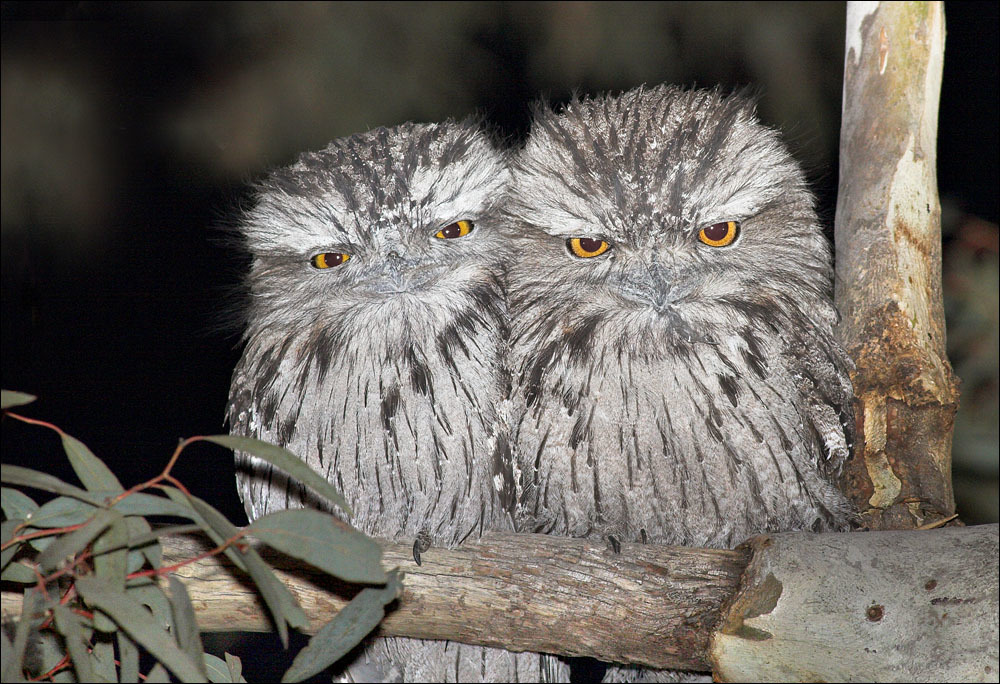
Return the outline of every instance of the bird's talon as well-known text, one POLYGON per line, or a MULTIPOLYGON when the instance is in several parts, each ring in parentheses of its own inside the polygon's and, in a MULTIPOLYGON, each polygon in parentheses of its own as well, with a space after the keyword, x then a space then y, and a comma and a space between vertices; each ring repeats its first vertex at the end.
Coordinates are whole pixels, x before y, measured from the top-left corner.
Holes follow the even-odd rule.
POLYGON ((429 533, 425 531, 421 531, 417 536, 413 544, 412 554, 415 562, 419 567, 421 564, 421 556, 422 552, 427 551, 431 546, 431 539, 429 533))

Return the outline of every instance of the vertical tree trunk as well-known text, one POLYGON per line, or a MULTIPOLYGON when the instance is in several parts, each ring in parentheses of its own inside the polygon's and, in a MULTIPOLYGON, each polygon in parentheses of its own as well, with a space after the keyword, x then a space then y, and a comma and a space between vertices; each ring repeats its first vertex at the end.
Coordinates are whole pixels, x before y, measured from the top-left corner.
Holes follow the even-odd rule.
POLYGON ((852 376, 856 394, 857 446, 841 483, 860 509, 864 523, 874 529, 913 528, 955 513, 951 478, 951 438, 958 397, 957 382, 947 358, 941 283, 940 208, 936 180, 936 140, 945 30, 942 2, 848 2, 839 188, 836 221, 836 302, 843 318, 837 332, 857 366, 852 376))

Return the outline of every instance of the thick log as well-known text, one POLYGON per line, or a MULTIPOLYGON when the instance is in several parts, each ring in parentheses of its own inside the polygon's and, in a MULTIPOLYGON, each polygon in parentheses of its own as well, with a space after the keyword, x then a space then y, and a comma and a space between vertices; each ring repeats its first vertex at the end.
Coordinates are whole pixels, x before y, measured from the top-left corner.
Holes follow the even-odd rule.
POLYGON ((936 180, 936 137, 944 42, 944 18, 942 2, 848 2, 838 204, 835 228, 836 254, 836 302, 843 318, 837 332, 857 366, 852 375, 857 400, 858 444, 844 472, 843 490, 855 500, 866 526, 872 529, 912 528, 953 515, 955 508, 951 480, 951 436, 958 399, 957 382, 947 358, 941 282, 940 208, 936 180))
MULTIPOLYGON (((455 549, 432 548, 422 553, 420 567, 412 560, 412 546, 384 543, 384 566, 403 569, 405 592, 381 626, 381 634, 440 639, 675 669, 715 670, 717 678, 752 681, 805 680, 996 681, 998 670, 998 538, 998 525, 923 531, 822 534, 799 532, 764 535, 733 551, 623 544, 619 553, 584 540, 535 535, 497 534, 455 549)), ((174 573, 184 581, 202 631, 271 631, 270 619, 252 586, 221 554, 184 566, 174 573)), ((305 609, 315 629, 333 617, 358 587, 342 586, 288 558, 264 553, 305 609)), ((165 566, 202 554, 209 546, 197 537, 164 538, 165 566)), ((20 609, 20 594, 3 592, 3 615, 16 615, 20 609)))
POLYGON ((794 533, 764 535, 748 542, 753 554, 739 591, 725 608, 722 622, 712 639, 711 658, 716 678, 722 681, 900 681, 909 682, 998 681, 1000 571, 997 564, 1000 536, 996 525, 967 528, 948 528, 932 531, 902 531, 838 535, 794 533))

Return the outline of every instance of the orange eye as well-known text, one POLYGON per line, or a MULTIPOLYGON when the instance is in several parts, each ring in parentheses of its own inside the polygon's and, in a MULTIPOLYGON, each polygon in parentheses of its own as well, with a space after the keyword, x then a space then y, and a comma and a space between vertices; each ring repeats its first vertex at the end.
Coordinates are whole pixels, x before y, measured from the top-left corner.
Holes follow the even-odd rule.
POLYGON ((473 229, 474 225, 471 221, 461 220, 448 225, 443 228, 436 233, 434 237, 441 239, 451 239, 463 237, 470 233, 473 229))
POLYGON ((315 268, 321 270, 335 267, 341 265, 350 259, 350 255, 345 253, 336 253, 328 252, 314 255, 310 260, 311 265, 315 268))
POLYGON ((567 241, 567 245, 571 253, 580 258, 589 258, 598 256, 606 252, 611 246, 609 242, 595 238, 585 238, 572 238, 567 241))
POLYGON ((712 247, 724 247, 733 243, 739 235, 740 231, 740 224, 736 221, 727 221, 717 223, 702 229, 698 234, 699 240, 705 244, 712 247))

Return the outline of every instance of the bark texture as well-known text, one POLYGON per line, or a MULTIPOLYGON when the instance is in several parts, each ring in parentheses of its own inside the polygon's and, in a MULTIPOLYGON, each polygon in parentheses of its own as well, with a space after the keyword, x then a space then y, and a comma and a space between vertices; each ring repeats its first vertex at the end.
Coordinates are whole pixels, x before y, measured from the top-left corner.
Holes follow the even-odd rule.
POLYGON ((713 635, 711 660, 716 678, 722 681, 998 681, 998 607, 1000 580, 997 563, 998 527, 992 525, 966 528, 959 527, 930 531, 898 531, 836 535, 785 533, 759 536, 747 544, 753 553, 739 591, 727 605, 719 630, 713 635))
POLYGON ((857 503, 864 524, 871 529, 912 528, 950 516, 955 509, 951 480, 951 437, 959 390, 947 357, 941 282, 940 208, 936 180, 936 139, 944 41, 943 2, 848 2, 843 115, 840 152, 841 168, 836 223, 836 303, 843 317, 837 333, 856 364, 852 379, 857 397, 856 414, 859 444, 844 471, 843 489, 857 503))

